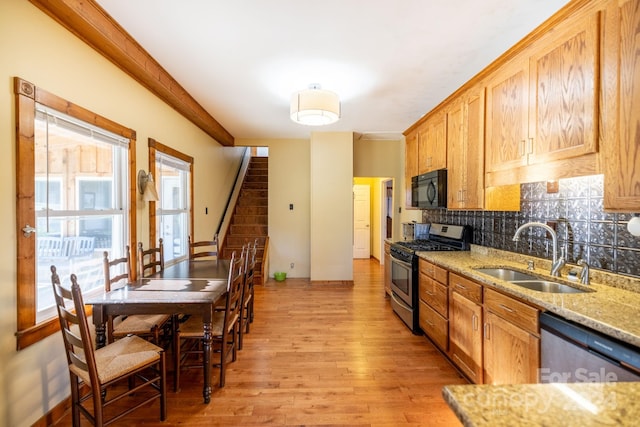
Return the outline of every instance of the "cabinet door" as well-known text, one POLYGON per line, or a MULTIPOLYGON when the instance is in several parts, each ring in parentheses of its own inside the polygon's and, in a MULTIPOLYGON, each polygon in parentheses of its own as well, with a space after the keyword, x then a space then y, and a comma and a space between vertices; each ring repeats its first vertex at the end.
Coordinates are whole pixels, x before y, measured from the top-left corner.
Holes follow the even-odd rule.
POLYGON ((463 109, 463 103, 461 99, 453 105, 449 110, 447 114, 447 150, 448 160, 447 189, 447 208, 452 209, 460 209, 464 208, 464 195, 466 187, 466 167, 467 163, 466 154, 466 142, 464 138, 463 109))
POLYGON ((465 121, 464 125, 465 151, 465 183, 463 197, 464 209, 482 209, 484 206, 484 157, 485 153, 484 140, 485 96, 483 87, 469 93, 465 100, 465 121))
POLYGON ((419 134, 419 143, 418 152, 420 157, 418 168, 420 174, 435 170, 443 169, 447 167, 446 122, 446 116, 443 112, 436 114, 425 121, 424 125, 420 127, 419 134))
POLYGON ((405 201, 406 207, 410 208, 412 199, 411 178, 414 176, 418 175, 418 131, 416 130, 406 135, 405 142, 405 201))
POLYGON ((453 361, 475 384, 482 384, 482 318, 482 310, 481 306, 467 299, 456 292, 451 292, 449 319, 450 323, 450 347, 451 357, 453 361))
POLYGON ((484 384, 521 384, 538 382, 538 370, 540 363, 539 357, 540 351, 540 339, 520 328, 490 312, 485 311, 484 338, 484 384))
POLYGON ((486 172, 493 172, 515 168, 525 164, 525 146, 528 135, 528 115, 529 69, 528 60, 523 59, 521 55, 503 66, 488 82, 486 95, 487 99, 486 124, 486 172))
POLYGON ((598 60, 600 25, 600 12, 580 18, 566 21, 553 31, 549 32, 532 46, 532 54, 530 58, 530 86, 531 106, 529 112, 529 137, 532 142, 532 147, 528 147, 528 164, 536 164, 582 156, 597 151, 598 97, 598 60))
POLYGON ((603 85, 604 83, 603 129, 604 135, 601 139, 603 143, 605 176, 604 208, 628 211, 638 211, 640 207, 640 63, 640 38, 637 33, 640 26, 640 2, 636 0, 619 0, 611 2, 605 14, 603 85))

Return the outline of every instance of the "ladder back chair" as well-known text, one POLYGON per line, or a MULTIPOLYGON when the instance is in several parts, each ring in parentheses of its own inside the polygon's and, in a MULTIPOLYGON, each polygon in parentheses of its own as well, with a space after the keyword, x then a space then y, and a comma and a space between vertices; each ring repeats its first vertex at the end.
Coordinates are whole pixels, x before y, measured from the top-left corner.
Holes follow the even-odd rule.
POLYGON ((61 286, 55 266, 51 266, 51 279, 66 355, 70 377, 73 427, 80 427, 81 414, 94 425, 100 427, 111 423, 127 415, 133 411, 159 398, 160 418, 163 422, 166 418, 166 377, 165 354, 163 349, 137 336, 129 336, 95 350, 90 332, 81 291, 75 274, 71 275, 71 289, 61 286), (111 390, 116 383, 128 383, 128 388, 111 390), (92 400, 92 407, 87 403, 92 400))
MULTIPOLYGON (((119 316, 107 319, 107 342, 112 343, 115 339, 119 339, 131 334, 143 337, 149 339, 156 344, 160 346, 160 333, 170 320, 170 316, 165 314, 151 314, 149 315, 139 315, 119 316)), ((105 291, 108 292, 115 286, 124 285, 132 280, 131 269, 130 250, 129 246, 126 246, 124 257, 110 260, 107 250, 103 252, 103 259, 105 286, 105 291)))
MULTIPOLYGON (((226 368, 230 357, 232 362, 237 359, 237 340, 239 329, 239 321, 242 303, 242 290, 244 279, 243 271, 245 251, 244 247, 240 258, 233 251, 228 277, 224 311, 214 311, 212 323, 211 334, 213 339, 212 346, 212 352, 219 354, 219 359, 212 365, 220 368, 219 386, 224 388, 226 368)), ((204 334, 202 320, 197 317, 191 317, 184 322, 180 324, 175 332, 176 343, 173 347, 176 349, 174 384, 175 390, 179 391, 180 372, 181 368, 202 368, 202 357, 204 334)))
POLYGON ((199 258, 213 258, 217 259, 219 254, 218 235, 214 234, 213 240, 207 241, 194 241, 190 234, 188 238, 189 246, 189 259, 191 260, 199 258))
POLYGON ((243 340, 244 334, 250 332, 250 323, 253 322, 254 290, 254 275, 256 263, 256 257, 258 240, 256 239, 253 244, 249 243, 247 249, 247 253, 245 259, 244 273, 245 277, 242 294, 242 302, 238 344, 238 349, 243 349, 243 340))
POLYGON ((155 274, 155 273, 164 271, 164 258, 163 239, 160 238, 158 247, 149 248, 145 250, 141 241, 138 244, 138 277, 146 277, 155 274))

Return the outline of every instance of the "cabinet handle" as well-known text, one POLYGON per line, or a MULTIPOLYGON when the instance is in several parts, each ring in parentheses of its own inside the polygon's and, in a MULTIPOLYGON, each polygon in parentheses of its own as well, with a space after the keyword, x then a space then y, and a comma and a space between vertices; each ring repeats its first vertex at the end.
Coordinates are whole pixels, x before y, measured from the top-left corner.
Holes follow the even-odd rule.
POLYGON ((485 323, 484 326, 484 334, 485 338, 487 341, 490 340, 490 327, 489 323, 485 323))
POLYGON ((527 152, 528 154, 532 154, 533 152, 533 138, 529 138, 528 141, 528 145, 527 152))
POLYGON ((428 320, 425 319, 425 321, 429 326, 433 327, 434 325, 433 323, 428 320))
POLYGON ((524 157, 526 154, 526 140, 522 139, 524 140, 521 140, 519 148, 519 157, 524 157))
POLYGON ((513 313, 516 311, 502 304, 499 304, 500 307, 504 310, 508 312, 513 313))
POLYGON ((464 290, 468 289, 463 285, 459 283, 457 283, 455 284, 457 288, 464 290))
POLYGON ((425 293, 430 296, 434 296, 434 293, 430 292, 429 290, 425 290, 425 293))
POLYGON ((478 319, 476 315, 474 313, 472 316, 472 329, 475 331, 479 330, 478 329, 478 324, 477 319, 478 319))

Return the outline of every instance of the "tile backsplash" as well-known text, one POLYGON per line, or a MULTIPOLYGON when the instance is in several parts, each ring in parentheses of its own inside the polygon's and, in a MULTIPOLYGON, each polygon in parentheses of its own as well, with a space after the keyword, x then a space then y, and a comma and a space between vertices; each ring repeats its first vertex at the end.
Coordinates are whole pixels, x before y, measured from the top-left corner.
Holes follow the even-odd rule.
POLYGON ((551 259, 552 251, 551 239, 545 230, 539 227, 524 229, 519 242, 514 242, 512 238, 517 228, 522 224, 533 221, 551 224, 555 223, 559 244, 567 249, 567 263, 574 264, 581 258, 587 261, 592 268, 640 278, 640 237, 633 236, 627 230, 627 223, 633 214, 605 212, 603 208, 603 175, 590 176, 560 180, 558 192, 548 194, 546 182, 521 184, 520 212, 484 211, 464 211, 440 209, 423 211, 423 222, 434 222, 463 225, 467 224, 473 227, 473 244, 544 258, 551 259))

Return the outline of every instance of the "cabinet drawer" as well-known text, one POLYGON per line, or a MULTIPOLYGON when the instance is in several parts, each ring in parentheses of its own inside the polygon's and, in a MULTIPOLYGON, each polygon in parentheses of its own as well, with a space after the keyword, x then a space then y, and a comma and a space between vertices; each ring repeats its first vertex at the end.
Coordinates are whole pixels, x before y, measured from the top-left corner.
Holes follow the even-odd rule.
POLYGON ((445 285, 447 285, 447 270, 420 258, 419 263, 419 269, 420 273, 424 274, 432 278, 445 285))
POLYGON ((470 280, 453 273, 450 273, 449 276, 450 284, 450 288, 454 291, 464 296, 468 299, 478 304, 482 304, 482 287, 481 285, 470 280))
POLYGON ((426 335, 430 337, 435 344, 442 350, 446 352, 448 349, 448 320, 444 318, 421 300, 419 303, 419 324, 426 335))
POLYGON ((425 275, 421 273, 419 281, 419 298, 422 300, 441 315, 446 318, 448 317, 448 294, 447 287, 425 275))
POLYGON ((484 300, 484 305, 485 309, 535 335, 539 335, 539 313, 537 309, 498 292, 489 289, 485 289, 484 300))

